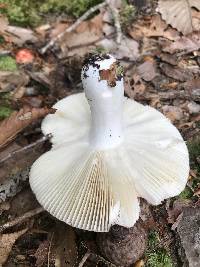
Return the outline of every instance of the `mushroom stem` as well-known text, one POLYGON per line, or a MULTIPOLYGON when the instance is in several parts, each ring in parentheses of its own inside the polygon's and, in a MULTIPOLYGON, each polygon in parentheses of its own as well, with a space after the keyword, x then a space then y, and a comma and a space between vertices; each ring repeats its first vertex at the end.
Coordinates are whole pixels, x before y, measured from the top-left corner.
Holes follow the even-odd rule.
POLYGON ((85 93, 87 99, 90 107, 91 113, 90 144, 95 148, 100 149, 107 149, 115 147, 121 143, 123 139, 122 119, 123 109, 123 104, 124 88, 123 81, 122 77, 118 78, 116 73, 118 66, 114 58, 111 57, 97 62, 100 64, 92 66, 92 64, 87 66, 87 70, 83 71, 82 76, 82 80, 85 93))

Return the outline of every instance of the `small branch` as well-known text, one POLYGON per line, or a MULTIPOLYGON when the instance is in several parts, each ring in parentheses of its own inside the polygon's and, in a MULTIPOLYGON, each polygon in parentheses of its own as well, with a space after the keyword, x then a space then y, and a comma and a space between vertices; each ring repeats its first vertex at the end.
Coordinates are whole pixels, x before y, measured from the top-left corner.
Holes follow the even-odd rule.
POLYGON ((58 41, 67 33, 69 33, 76 29, 79 25, 93 13, 102 8, 103 6, 104 8, 107 4, 108 3, 104 2, 92 7, 86 12, 73 24, 50 41, 46 46, 41 49, 41 54, 47 53, 46 52, 50 47, 54 46, 54 44, 58 41))
POLYGON ((33 210, 27 212, 21 216, 18 217, 11 221, 4 224, 0 226, 0 233, 7 229, 12 227, 20 223, 21 223, 26 220, 44 211, 45 210, 41 207, 37 208, 33 210))
POLYGON ((94 258, 98 263, 100 261, 107 265, 107 266, 112 267, 118 267, 116 265, 108 261, 99 255, 98 255, 94 253, 89 254, 93 257, 94 257, 94 258))
POLYGON ((49 267, 50 265, 50 256, 51 250, 52 242, 54 235, 54 231, 51 236, 49 247, 48 252, 48 261, 47 266, 49 267))
POLYGON ((116 43, 119 44, 121 43, 122 37, 123 36, 120 22, 119 10, 112 5, 109 0, 106 0, 106 2, 108 5, 110 9, 113 16, 114 21, 114 25, 116 29, 117 36, 116 39, 116 43))
POLYGON ((87 252, 82 259, 78 266, 79 267, 83 267, 84 264, 87 260, 91 254, 90 252, 87 252))
POLYGON ((17 154, 25 151, 36 146, 37 145, 44 142, 50 138, 51 138, 51 134, 44 136, 36 141, 24 147, 10 153, 4 158, 0 160, 0 164, 2 164, 3 163, 17 154))

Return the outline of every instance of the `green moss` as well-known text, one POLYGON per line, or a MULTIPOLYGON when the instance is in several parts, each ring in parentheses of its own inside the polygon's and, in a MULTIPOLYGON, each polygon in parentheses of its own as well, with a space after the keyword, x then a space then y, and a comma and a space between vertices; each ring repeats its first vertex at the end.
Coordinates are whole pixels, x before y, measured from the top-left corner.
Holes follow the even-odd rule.
POLYGON ((167 251, 159 245, 160 243, 160 239, 159 234, 157 231, 153 230, 149 232, 148 241, 148 246, 146 254, 146 260, 145 267, 173 267, 172 259, 171 258, 167 251))
POLYGON ((17 69, 17 65, 15 59, 11 58, 13 57, 7 56, 3 56, 1 57, 0 58, 0 70, 3 71, 16 71, 17 69))
POLYGON ((108 50, 101 46, 97 46, 92 52, 92 53, 97 54, 101 54, 102 52, 102 54, 110 52, 108 50))
POLYGON ((192 168, 197 170, 199 174, 200 177, 200 162, 199 164, 200 156, 200 138, 198 138, 200 137, 196 138, 187 143, 188 148, 189 152, 191 167, 192 168))
POLYGON ((122 29, 124 30, 129 26, 131 25, 135 17, 136 13, 136 8, 132 5, 127 4, 125 0, 124 3, 124 4, 122 9, 120 13, 120 17, 122 29))
POLYGON ((13 110, 12 109, 8 107, 0 106, 0 120, 2 120, 8 117, 9 117, 13 110))
POLYGON ((0 35, 0 44, 3 44, 5 41, 4 37, 0 35))
POLYGON ((46 13, 51 11, 53 12, 58 11, 56 12, 64 11, 67 13, 71 13, 73 16, 78 17, 80 16, 89 9, 89 8, 102 2, 102 0, 47 0, 41 5, 40 10, 41 12, 45 12, 46 13))
POLYGON ((147 253, 147 258, 146 265, 144 266, 149 267, 173 267, 173 265, 172 260, 170 256, 165 249, 162 248, 152 252, 147 253))
POLYGON ((6 8, 0 10, 1 13, 5 13, 8 17, 9 21, 17 25, 28 26, 36 26, 41 23, 43 19, 43 15, 50 13, 59 13, 63 12, 72 16, 78 17, 88 10, 91 7, 103 1, 101 0, 46 0, 42 1, 38 0, 33 1, 31 0, 0 0, 0 4, 5 4, 6 8))
POLYGON ((158 244, 160 241, 158 232, 154 230, 153 230, 149 232, 148 239, 148 248, 150 249, 154 249, 158 244))
POLYGON ((184 190, 184 191, 181 192, 178 197, 182 199, 190 199, 193 195, 193 193, 191 189, 187 186, 186 186, 184 190))

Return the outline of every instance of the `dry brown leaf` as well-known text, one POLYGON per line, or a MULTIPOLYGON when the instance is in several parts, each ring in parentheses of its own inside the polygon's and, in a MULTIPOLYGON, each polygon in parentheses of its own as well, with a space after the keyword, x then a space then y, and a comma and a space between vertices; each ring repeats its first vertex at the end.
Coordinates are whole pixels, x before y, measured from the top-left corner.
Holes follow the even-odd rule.
POLYGON ((158 3, 158 10, 161 14, 163 19, 174 28, 181 32, 185 35, 190 33, 198 29, 195 29, 195 26, 196 22, 194 23, 192 15, 192 9, 190 8, 194 7, 199 10, 200 10, 200 1, 198 0, 175 0, 177 1, 172 0, 168 0, 166 1, 160 0, 158 3))
POLYGON ((21 46, 22 45, 28 41, 34 43, 38 40, 33 30, 25 28, 14 26, 8 26, 6 30, 6 33, 9 33, 10 39, 10 41, 16 44, 21 46))
POLYGON ((0 235, 0 266, 1 266, 6 262, 11 251, 13 245, 19 237, 23 235, 28 229, 27 228, 20 231, 12 233, 6 234, 4 234, 0 235))
POLYGON ((15 136, 21 131, 33 122, 38 120, 38 119, 43 117, 49 113, 51 113, 55 111, 53 109, 43 108, 32 108, 26 107, 19 110, 21 111, 16 111, 11 114, 11 116, 4 120, 0 123, 0 149, 6 145, 11 141, 12 141, 15 136))
POLYGON ((173 41, 178 39, 179 35, 179 33, 175 30, 170 28, 168 29, 167 30, 168 26, 165 21, 162 20, 160 15, 155 15, 146 21, 143 19, 133 23, 132 27, 129 31, 130 36, 133 38, 137 40, 142 38, 145 37, 163 37, 173 41))
POLYGON ((137 69, 138 73, 142 79, 144 79, 146 81, 152 81, 156 76, 157 75, 156 70, 156 63, 152 60, 148 60, 146 61, 140 65, 139 65, 137 69))
POLYGON ((183 118, 183 112, 181 108, 174 106, 164 105, 162 108, 164 115, 174 123, 174 122, 179 121, 183 118))
POLYGON ((192 201, 188 199, 178 199, 176 200, 175 200, 172 207, 168 207, 166 204, 166 208, 168 216, 167 219, 168 223, 173 224, 174 224, 178 217, 183 211, 184 208, 187 207, 191 206, 192 205, 192 201))
POLYGON ((191 80, 193 77, 192 73, 188 70, 183 69, 178 67, 173 67, 170 65, 166 63, 162 63, 161 65, 160 63, 160 67, 165 74, 166 75, 169 77, 170 77, 176 80, 184 82, 184 81, 191 80))
POLYGON ((83 56, 90 50, 94 49, 95 47, 95 43, 100 40, 103 36, 102 28, 103 26, 102 15, 100 12, 100 14, 89 20, 83 22, 77 27, 75 31, 66 34, 60 42, 60 44, 62 52, 62 57, 67 56, 72 56, 76 55, 83 56))
POLYGON ((27 75, 23 72, 14 72, 4 71, 0 71, 0 92, 8 92, 13 90, 24 86, 28 84, 29 80, 29 76, 27 75))
POLYGON ((111 53, 118 59, 127 59, 131 61, 134 61, 138 59, 139 55, 139 46, 138 42, 132 39, 125 36, 124 35, 119 45, 112 39, 108 39, 106 38, 101 41, 100 41, 96 44, 102 47, 111 53))
POLYGON ((198 32, 187 36, 187 37, 184 36, 176 40, 175 42, 171 43, 162 49, 164 50, 162 51, 168 52, 171 54, 181 51, 184 51, 185 53, 189 53, 197 50, 200 49, 200 32, 198 32))

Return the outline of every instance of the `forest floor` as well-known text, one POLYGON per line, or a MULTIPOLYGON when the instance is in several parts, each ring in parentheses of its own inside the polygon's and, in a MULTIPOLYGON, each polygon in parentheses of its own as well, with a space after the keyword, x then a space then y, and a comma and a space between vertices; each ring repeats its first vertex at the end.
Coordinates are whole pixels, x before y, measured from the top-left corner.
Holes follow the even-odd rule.
POLYGON ((179 130, 187 144, 190 155, 191 170, 186 189, 178 196, 167 200, 155 208, 143 202, 141 216, 148 234, 148 243, 146 251, 142 258, 133 267, 146 267, 199 266, 200 258, 200 235, 199 230, 200 218, 200 77, 200 10, 191 6, 192 25, 193 29, 186 33, 179 23, 172 28, 162 17, 163 13, 157 9, 158 5, 157 1, 130 1, 122 6, 119 0, 109 6, 101 1, 85 1, 85 5, 80 1, 66 1, 66 6, 55 4, 55 1, 46 0, 42 6, 31 5, 29 1, 18 1, 0 0, 0 215, 0 266, 10 267, 77 266, 111 266, 110 262, 103 258, 97 247, 95 234, 76 230, 58 221, 42 209, 36 200, 29 186, 28 175, 31 166, 38 157, 50 148, 49 138, 43 138, 40 126, 42 118, 49 113, 53 112, 51 108, 54 103, 66 96, 82 91, 80 72, 84 57, 89 53, 109 52, 119 59, 125 70, 125 95, 143 104, 152 106, 166 115, 179 130), (25 12, 30 5, 30 13, 25 12), (120 21, 121 28, 117 29, 120 21))

